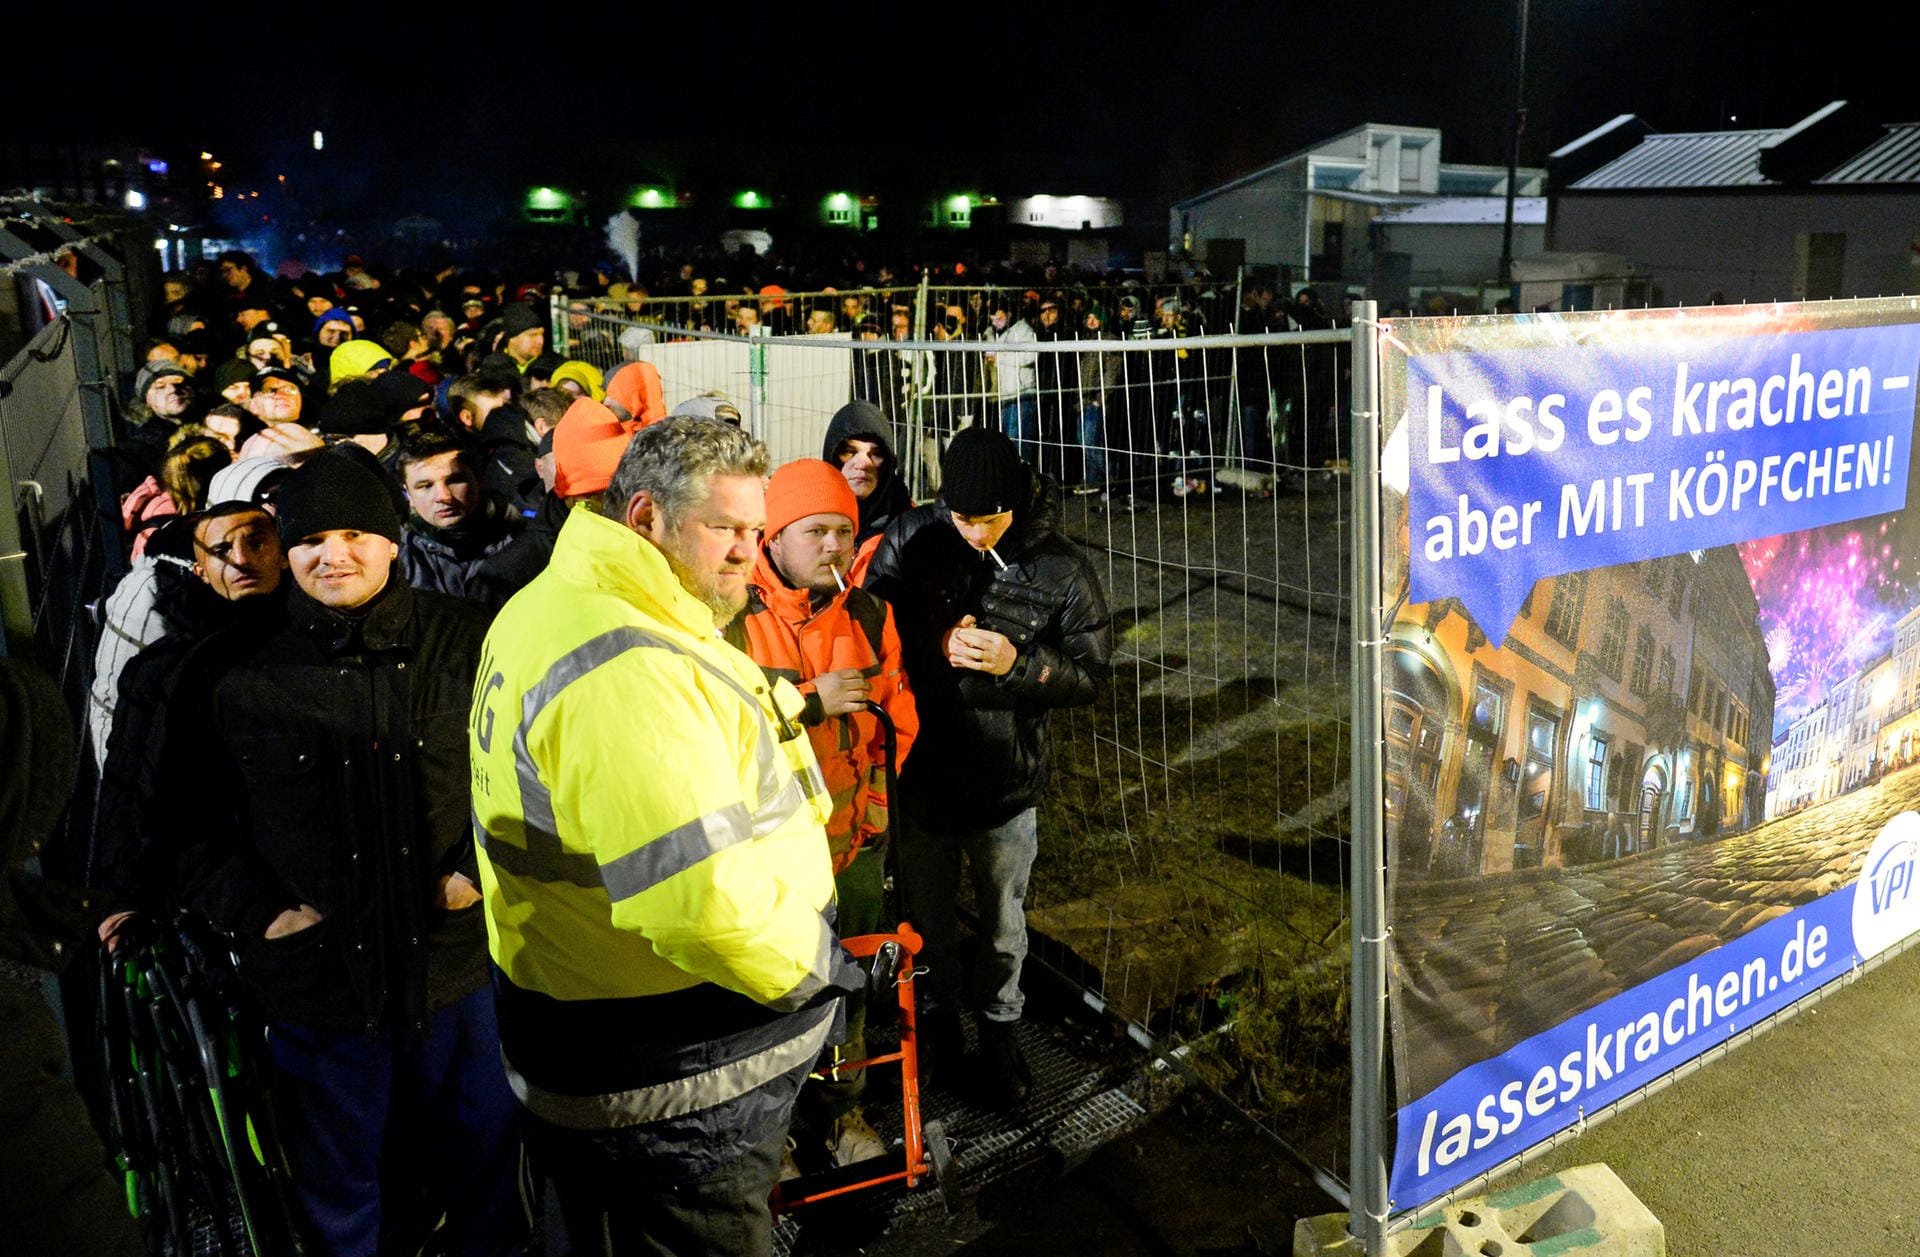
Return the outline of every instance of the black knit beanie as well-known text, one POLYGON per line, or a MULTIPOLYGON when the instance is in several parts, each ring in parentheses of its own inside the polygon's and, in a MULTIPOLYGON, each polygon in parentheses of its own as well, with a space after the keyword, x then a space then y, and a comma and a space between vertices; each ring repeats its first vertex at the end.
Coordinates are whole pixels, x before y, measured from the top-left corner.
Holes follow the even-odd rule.
POLYGON ((319 412, 318 429, 323 434, 347 436, 388 432, 392 426, 392 408, 374 380, 349 380, 341 385, 319 412))
POLYGON ((941 497, 952 512, 968 516, 986 516, 1014 510, 1026 504, 1032 477, 1013 443, 999 432, 979 427, 968 427, 955 434, 942 459, 941 497))
POLYGON ((405 412, 419 406, 432 404, 432 389, 417 377, 405 370, 395 369, 376 377, 370 382, 384 406, 389 426, 397 425, 405 412))
POLYGON ((508 338, 528 330, 545 327, 547 321, 545 315, 524 302, 516 302, 508 305, 502 313, 500 330, 502 336, 508 338))
POLYGON ((344 454, 330 451, 312 458, 285 478, 274 498, 282 545, 289 548, 314 535, 333 530, 350 530, 378 535, 397 542, 401 539, 401 522, 390 493, 377 474, 344 454))

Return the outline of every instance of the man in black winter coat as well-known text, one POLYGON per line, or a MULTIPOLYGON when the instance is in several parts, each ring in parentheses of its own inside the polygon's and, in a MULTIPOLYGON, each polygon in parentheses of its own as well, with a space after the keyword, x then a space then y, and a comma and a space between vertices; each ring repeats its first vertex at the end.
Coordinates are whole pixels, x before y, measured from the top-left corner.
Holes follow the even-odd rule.
POLYGON ((465 716, 489 614, 476 604, 408 587, 396 570, 400 524, 388 490, 368 464, 345 449, 313 458, 288 477, 276 496, 279 529, 293 579, 283 628, 256 640, 211 639, 176 692, 159 774, 172 792, 157 808, 184 902, 233 936, 243 978, 267 1019, 284 1143, 307 1224, 310 1253, 414 1252, 443 1210, 447 1219, 436 1242, 453 1254, 516 1253, 526 1234, 517 1208, 514 1103, 501 1066, 467 806, 469 778, 465 716))
POLYGON ((1059 489, 1022 462, 1012 442, 998 432, 972 427, 957 433, 942 460, 942 493, 936 504, 913 509, 890 525, 871 564, 866 587, 893 603, 920 715, 920 737, 899 787, 912 828, 900 847, 910 917, 927 939, 930 1006, 925 1022, 934 1055, 953 1052, 958 1036, 955 901, 963 855, 969 867, 980 917, 981 949, 972 981, 991 1084, 1008 1104, 1024 1101, 1032 1083, 1016 1031, 1023 1007, 1019 976, 1027 947, 1023 900, 1037 847, 1035 805, 1047 783, 1050 757, 1049 716, 1053 709, 1091 704, 1109 675, 1110 623, 1104 595, 1090 560, 1058 531, 1059 489))
POLYGON ((166 869, 153 867, 153 812, 163 739, 174 691, 200 645, 219 633, 228 648, 275 631, 284 623, 284 560, 274 520, 264 507, 248 499, 231 499, 161 525, 147 549, 153 557, 153 614, 165 628, 161 637, 137 653, 121 670, 103 758, 95 814, 95 843, 87 874, 104 918, 100 933, 104 942, 135 912, 167 909, 166 869))
POLYGON ((497 608, 501 604, 479 587, 478 577, 489 558, 507 548, 526 522, 510 514, 504 502, 482 486, 470 448, 449 434, 428 429, 413 434, 403 441, 396 463, 410 509, 401 540, 401 571, 413 587, 484 601, 497 608))

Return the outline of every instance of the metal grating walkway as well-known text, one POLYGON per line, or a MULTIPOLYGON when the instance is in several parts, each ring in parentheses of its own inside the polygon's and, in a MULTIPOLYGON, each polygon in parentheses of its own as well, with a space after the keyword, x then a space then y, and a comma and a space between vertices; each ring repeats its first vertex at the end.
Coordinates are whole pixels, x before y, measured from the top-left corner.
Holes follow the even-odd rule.
MULTIPOLYGON (((986 1107, 947 1080, 973 1067, 972 1059, 960 1070, 944 1069, 934 1088, 922 1094, 923 1120, 943 1122, 953 1151, 959 1192, 966 1197, 1017 1176, 1055 1176, 1146 1117, 1146 1059, 1135 1050, 1102 1049, 1096 1043, 1072 1041, 1066 1029, 1028 1019, 1020 1022, 1019 1039, 1034 1076, 1033 1093, 1024 1109, 1002 1111, 986 1107)), ((885 1215, 887 1227, 934 1225, 947 1214, 942 1194, 929 1178, 912 1190, 898 1183, 860 1193, 862 1207, 885 1215)), ((903 1140, 897 1067, 870 1070, 865 1111, 872 1126, 896 1148, 903 1140)), ((814 1248, 807 1233, 809 1211, 804 1209, 777 1221, 774 1250, 782 1257, 814 1248)), ((878 1054, 898 1041, 870 1029, 869 1046, 878 1054)), ((964 1029, 970 1053, 978 1050, 978 1034, 969 1019, 964 1029)))

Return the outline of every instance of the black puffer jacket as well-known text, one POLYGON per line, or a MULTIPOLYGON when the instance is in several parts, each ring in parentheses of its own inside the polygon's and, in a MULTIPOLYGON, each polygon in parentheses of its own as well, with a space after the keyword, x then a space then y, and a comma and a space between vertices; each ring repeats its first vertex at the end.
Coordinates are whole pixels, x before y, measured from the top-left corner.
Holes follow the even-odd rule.
POLYGON ((1104 595, 1092 562, 1057 530, 1060 497, 1054 484, 1036 476, 1028 501, 996 548, 1005 569, 961 538, 943 501, 910 510, 887 528, 867 577, 867 587, 894 605, 920 717, 920 734, 900 786, 910 811, 925 827, 943 832, 997 826, 1036 802, 1047 784, 1050 762, 1049 711, 1091 703, 1109 676, 1110 622, 1104 595), (1015 666, 1004 678, 952 667, 941 652, 941 637, 965 615, 1008 636, 1017 649, 1015 666))
POLYGON ((130 907, 153 912, 167 907, 171 889, 165 868, 155 865, 153 804, 161 765, 163 735, 177 686, 190 668, 194 651, 217 634, 224 634, 227 645, 261 639, 283 627, 289 578, 273 593, 229 603, 196 578, 164 563, 155 570, 155 607, 172 630, 136 655, 122 671, 95 812, 94 842, 87 872, 88 884, 104 892, 94 897, 101 917, 130 907))
POLYGON ((426 1013, 471 993, 488 980, 484 925, 478 905, 452 914, 433 906, 440 876, 459 871, 479 885, 469 821, 468 705, 489 613, 477 604, 410 588, 395 573, 364 617, 340 617, 295 589, 289 597, 287 627, 257 642, 232 642, 222 633, 200 650, 176 694, 160 775, 173 796, 158 809, 176 859, 183 900, 238 938, 241 969, 271 1020, 334 1028, 423 1027, 426 1013), (305 903, 325 919, 288 937, 267 941, 264 930, 280 912, 305 903))

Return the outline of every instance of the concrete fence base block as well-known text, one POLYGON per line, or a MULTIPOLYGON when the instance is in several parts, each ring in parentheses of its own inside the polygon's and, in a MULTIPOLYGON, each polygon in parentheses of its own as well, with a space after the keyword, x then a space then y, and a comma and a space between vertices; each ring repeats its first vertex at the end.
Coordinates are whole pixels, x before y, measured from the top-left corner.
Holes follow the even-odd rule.
POLYGON ((1440 1211, 1422 1217, 1389 1239, 1385 1254, 1366 1254, 1361 1244, 1347 1233, 1348 1214, 1330 1214, 1299 1220, 1294 1230, 1293 1257, 1666 1257, 1664 1227, 1605 1164, 1579 1166, 1502 1192, 1455 1202, 1440 1211))

